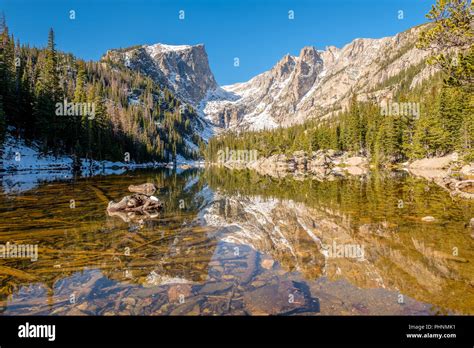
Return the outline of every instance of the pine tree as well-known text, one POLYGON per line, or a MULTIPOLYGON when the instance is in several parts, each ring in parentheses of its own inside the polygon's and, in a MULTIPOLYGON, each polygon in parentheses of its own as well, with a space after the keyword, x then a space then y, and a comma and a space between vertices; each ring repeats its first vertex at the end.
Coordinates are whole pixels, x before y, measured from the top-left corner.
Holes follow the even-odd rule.
POLYGON ((59 101, 61 98, 61 93, 59 71, 58 58, 56 50, 55 37, 54 32, 51 27, 48 36, 48 43, 46 53, 44 68, 44 82, 51 96, 54 101, 59 101))
POLYGON ((422 114, 417 123, 416 126, 413 139, 413 144, 410 157, 417 158, 429 157, 444 154, 446 148, 445 139, 446 135, 442 128, 437 111, 433 110, 433 113, 426 113, 422 114))
POLYGON ((3 105, 3 97, 4 96, 0 95, 0 141, 3 142, 4 134, 5 136, 6 124, 5 115, 3 105))
POLYGON ((6 30, 6 24, 3 12, 0 16, 0 141, 3 141, 3 136, 5 131, 6 125, 5 115, 3 101, 4 95, 7 89, 6 84, 7 79, 5 69, 5 63, 4 34, 6 30))
POLYGON ((464 102, 462 97, 462 93, 456 88, 445 86, 442 87, 440 95, 440 104, 439 108, 441 125, 445 134, 445 151, 454 151, 459 140, 460 136, 460 129, 463 117, 463 106, 464 102))
POLYGON ((3 108, 6 118, 13 118, 13 115, 16 114, 16 102, 14 86, 15 84, 15 59, 14 54, 15 48, 13 38, 9 36, 8 25, 7 27, 5 17, 2 13, 0 17, 0 93, 3 97, 3 108))
POLYGON ((85 65, 83 61, 79 61, 77 65, 78 66, 78 70, 76 78, 76 85, 74 93, 74 102, 78 103, 85 102, 86 100, 86 90, 85 92, 86 76, 85 65))
POLYGON ((59 129, 58 122, 65 122, 57 117, 55 107, 56 102, 61 102, 60 86, 59 82, 58 61, 54 39, 54 31, 50 29, 48 37, 48 45, 38 64, 40 67, 38 80, 35 86, 35 95, 36 101, 34 109, 35 118, 37 130, 43 139, 43 144, 45 151, 50 147, 56 148, 57 133, 56 130, 59 129))
POLYGON ((462 97, 464 101, 464 107, 462 111, 462 123, 460 129, 460 135, 458 144, 458 148, 462 154, 465 154, 466 160, 470 161, 474 161, 474 94, 471 92, 464 92, 462 97))
POLYGON ((474 33, 472 29, 472 23, 474 19, 474 4, 469 0, 436 0, 436 3, 425 17, 432 21, 432 25, 428 26, 421 33, 417 44, 418 48, 431 50, 433 54, 430 60, 431 63, 436 64, 447 74, 446 83, 451 86, 455 85, 459 86, 473 84, 473 76, 466 72, 465 68, 469 68, 460 63, 472 52, 474 43, 474 33))

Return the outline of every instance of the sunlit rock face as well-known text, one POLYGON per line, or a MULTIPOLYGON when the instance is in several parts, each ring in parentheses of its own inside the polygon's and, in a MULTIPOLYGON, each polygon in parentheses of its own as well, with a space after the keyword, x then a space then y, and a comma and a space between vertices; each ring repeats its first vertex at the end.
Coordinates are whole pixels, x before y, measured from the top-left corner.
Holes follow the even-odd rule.
POLYGON ((153 45, 145 45, 119 50, 111 50, 107 52, 103 59, 107 58, 112 60, 120 62, 131 69, 139 71, 155 80, 155 81, 168 88, 177 96, 189 103, 196 104, 204 98, 209 90, 213 90, 217 88, 217 84, 211 71, 209 66, 207 54, 203 45, 179 45, 177 46, 158 43, 153 45))

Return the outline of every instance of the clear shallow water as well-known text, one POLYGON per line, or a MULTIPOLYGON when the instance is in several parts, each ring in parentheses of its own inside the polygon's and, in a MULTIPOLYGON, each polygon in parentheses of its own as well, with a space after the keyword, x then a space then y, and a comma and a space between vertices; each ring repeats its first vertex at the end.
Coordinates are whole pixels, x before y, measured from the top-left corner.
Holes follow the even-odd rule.
POLYGON ((474 314, 474 232, 467 224, 474 215, 474 202, 454 201, 445 191, 426 181, 398 173, 380 174, 327 181, 284 179, 273 179, 245 171, 209 170, 189 170, 179 173, 164 169, 156 171, 138 171, 117 175, 44 183, 23 192, 8 191, 0 193, 0 244, 38 244, 38 260, 0 257, 0 309, 3 315, 37 314, 42 315, 233 315, 298 314, 302 315, 433 314, 474 314), (162 188, 157 195, 165 204, 165 211, 154 219, 132 218, 128 221, 108 216, 105 209, 109 200, 117 200, 128 194, 127 185, 153 182, 162 188), (435 218, 434 222, 423 222, 421 218, 429 215, 435 218))

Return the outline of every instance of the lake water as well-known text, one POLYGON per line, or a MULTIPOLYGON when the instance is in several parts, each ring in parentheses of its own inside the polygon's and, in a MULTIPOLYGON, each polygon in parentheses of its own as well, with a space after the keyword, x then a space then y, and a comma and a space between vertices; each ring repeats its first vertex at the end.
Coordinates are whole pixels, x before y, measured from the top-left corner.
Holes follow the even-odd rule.
MULTIPOLYGON (((295 314, 299 315, 474 314, 474 231, 468 224, 474 213, 474 202, 454 200, 442 189, 424 180, 401 173, 380 173, 319 181, 308 178, 271 179, 248 171, 231 171, 223 169, 190 169, 179 172, 164 169, 39 183, 24 190, 3 190, 0 194, 0 245, 37 245, 37 259, 7 255, 0 259, 0 312, 5 315, 238 315, 295 314), (128 193, 128 185, 152 182, 161 188, 156 194, 165 204, 165 210, 156 217, 107 216, 106 209, 109 200, 119 200, 128 193), (430 222, 421 221, 426 215, 436 219, 430 222)), ((4 174, 0 179, 5 183, 8 177, 4 174)))

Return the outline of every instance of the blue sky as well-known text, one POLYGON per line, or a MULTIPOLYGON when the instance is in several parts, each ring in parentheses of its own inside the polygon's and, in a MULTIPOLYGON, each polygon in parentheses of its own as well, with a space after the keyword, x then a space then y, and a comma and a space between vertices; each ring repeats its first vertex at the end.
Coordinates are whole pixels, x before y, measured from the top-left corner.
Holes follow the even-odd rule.
POLYGON ((190 44, 205 43, 211 67, 219 84, 223 85, 247 80, 257 74, 269 69, 286 53, 297 55, 303 46, 312 45, 320 49, 330 45, 341 47, 355 38, 362 37, 377 38, 394 34, 426 21, 425 16, 435 0, 226 0, 30 0, 0 0, 0 10, 5 13, 10 30, 22 42, 41 47, 45 45, 49 28, 53 27, 56 33, 57 45, 60 50, 71 52, 84 59, 98 60, 107 49, 159 42, 169 44, 190 44), (76 20, 69 19, 69 10, 76 11, 76 20), (179 10, 185 10, 185 20, 179 20, 179 10), (234 67, 234 57, 239 57, 240 67, 234 67), (294 19, 290 20, 287 13, 294 10, 294 19), (403 11, 403 19, 398 18, 399 10, 403 11))

